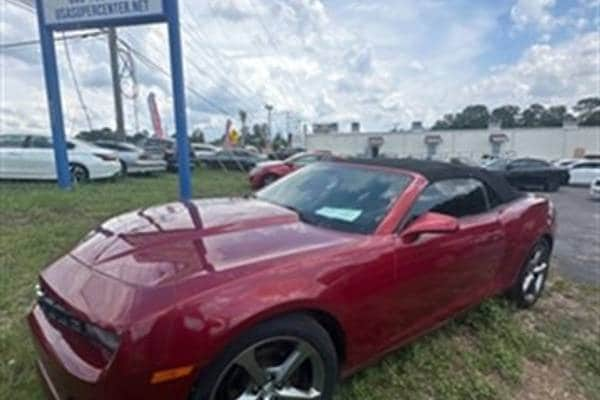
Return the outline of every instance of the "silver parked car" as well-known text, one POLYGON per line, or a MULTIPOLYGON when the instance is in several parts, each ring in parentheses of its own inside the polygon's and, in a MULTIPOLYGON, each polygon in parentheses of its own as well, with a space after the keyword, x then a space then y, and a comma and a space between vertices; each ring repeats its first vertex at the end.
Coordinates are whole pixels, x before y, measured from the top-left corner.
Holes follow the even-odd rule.
POLYGON ((119 160, 121 163, 121 169, 123 174, 136 174, 162 172, 166 170, 167 164, 159 155, 150 154, 143 149, 132 144, 124 142, 105 140, 101 140, 94 143, 97 146, 114 151, 118 156, 119 160))

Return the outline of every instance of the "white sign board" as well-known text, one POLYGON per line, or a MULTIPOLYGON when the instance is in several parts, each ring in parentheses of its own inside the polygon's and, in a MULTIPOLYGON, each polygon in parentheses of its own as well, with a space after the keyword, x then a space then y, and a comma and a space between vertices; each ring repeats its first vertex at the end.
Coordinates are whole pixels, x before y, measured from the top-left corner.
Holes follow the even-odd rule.
POLYGON ((164 15, 163 0, 43 0, 44 8, 44 20, 46 25, 53 26, 96 23, 120 21, 136 21, 142 19, 164 15))

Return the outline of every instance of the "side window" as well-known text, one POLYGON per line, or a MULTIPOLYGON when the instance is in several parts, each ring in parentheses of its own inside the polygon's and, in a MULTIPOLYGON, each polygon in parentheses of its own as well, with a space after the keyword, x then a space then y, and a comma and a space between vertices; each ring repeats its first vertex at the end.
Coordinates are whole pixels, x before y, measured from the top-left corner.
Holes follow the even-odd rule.
POLYGON ((39 149, 48 149, 53 147, 52 143, 49 137, 39 136, 32 136, 30 141, 29 143, 29 147, 39 149))
POLYGON ((486 212, 488 208, 486 196, 486 188, 479 180, 466 178, 468 179, 452 179, 437 182, 427 187, 422 193, 413 206, 411 213, 410 219, 414 219, 423 214, 430 211, 448 215, 459 218, 486 212))
POLYGON ((573 169, 589 168, 594 169, 600 168, 600 163, 588 162, 584 163, 578 164, 573 167, 573 169))
POLYGON ((18 135, 1 135, 0 138, 0 148, 22 148, 24 144, 24 136, 18 135))

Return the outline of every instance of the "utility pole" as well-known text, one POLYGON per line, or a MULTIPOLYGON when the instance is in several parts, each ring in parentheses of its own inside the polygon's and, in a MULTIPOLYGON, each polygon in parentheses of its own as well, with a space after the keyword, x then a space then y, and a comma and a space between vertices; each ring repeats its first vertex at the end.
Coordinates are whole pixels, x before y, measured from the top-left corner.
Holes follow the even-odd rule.
POLYGON ((121 85, 119 67, 117 36, 116 28, 110 27, 108 33, 108 39, 113 86, 113 92, 115 108, 116 128, 116 132, 119 137, 125 138, 125 134, 122 97, 121 85))
POLYGON ((265 104, 265 109, 267 110, 268 114, 267 136, 266 140, 267 144, 267 147, 270 148, 271 132, 272 127, 271 126, 272 121, 271 114, 272 116, 273 105, 267 104, 265 104))

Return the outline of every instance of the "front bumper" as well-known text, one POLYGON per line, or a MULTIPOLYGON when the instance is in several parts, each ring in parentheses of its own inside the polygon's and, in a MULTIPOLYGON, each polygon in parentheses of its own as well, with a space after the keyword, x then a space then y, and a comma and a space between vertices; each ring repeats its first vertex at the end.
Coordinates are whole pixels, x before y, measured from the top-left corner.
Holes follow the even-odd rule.
POLYGON ((89 174, 90 179, 103 179, 112 178, 120 174, 121 170, 121 165, 119 161, 104 161, 85 166, 88 168, 89 174))
MULTIPOLYGON (((36 365, 47 398, 54 400, 158 400, 166 399, 183 400, 187 398, 191 389, 195 374, 185 378, 157 384, 150 384, 151 372, 132 368, 119 349, 108 362, 98 362, 98 358, 90 357, 86 348, 79 343, 76 334, 71 335, 56 327, 46 316, 39 305, 35 305, 27 318, 38 358, 36 365)), ((131 351, 126 349, 123 353, 131 351)))
POLYGON ((62 400, 67 399, 90 400, 109 398, 104 388, 100 383, 104 370, 85 361, 57 328, 53 326, 44 314, 40 306, 36 305, 28 316, 28 324, 33 337, 38 356, 37 369, 40 376, 46 393, 50 399, 62 400))

